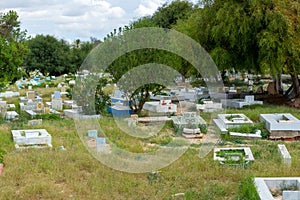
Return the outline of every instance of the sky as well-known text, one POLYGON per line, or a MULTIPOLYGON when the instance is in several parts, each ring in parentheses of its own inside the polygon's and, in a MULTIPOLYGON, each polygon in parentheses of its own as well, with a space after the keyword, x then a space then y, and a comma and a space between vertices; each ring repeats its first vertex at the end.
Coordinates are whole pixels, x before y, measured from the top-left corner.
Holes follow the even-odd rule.
MULTIPOLYGON (((102 40, 106 35, 114 30, 129 24, 131 22, 141 17, 153 14, 157 9, 159 7, 164 4, 168 0, 9 0, 0 0, 0 12, 5 13, 11 10, 17 11, 22 30, 26 29, 29 36, 34 36, 38 34, 51 35, 59 39, 63 39, 70 42, 79 39, 83 41, 89 41, 91 37, 92 37, 102 40)), ((196 4, 197 0, 188 0, 196 4)))

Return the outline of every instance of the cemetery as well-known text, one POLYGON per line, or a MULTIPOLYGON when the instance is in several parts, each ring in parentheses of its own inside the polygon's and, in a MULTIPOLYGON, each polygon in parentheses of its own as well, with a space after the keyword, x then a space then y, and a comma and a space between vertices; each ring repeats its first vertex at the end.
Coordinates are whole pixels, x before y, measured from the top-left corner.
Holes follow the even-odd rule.
POLYGON ((300 53, 300 2, 284 0, 274 1, 192 1, 176 0, 119 2, 93 0, 89 2, 73 1, 66 4, 37 1, 33 4, 3 1, 0 15, 0 199, 121 199, 252 200, 300 200, 300 78, 300 53), (41 26, 47 24, 46 30, 41 26), (137 69, 141 74, 135 75, 137 69))

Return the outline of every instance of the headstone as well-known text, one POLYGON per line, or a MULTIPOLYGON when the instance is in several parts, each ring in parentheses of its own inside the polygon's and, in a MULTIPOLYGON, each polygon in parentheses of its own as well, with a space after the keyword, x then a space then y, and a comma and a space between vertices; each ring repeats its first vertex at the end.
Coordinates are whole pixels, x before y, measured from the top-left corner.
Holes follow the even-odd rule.
POLYGON ((88 130, 88 137, 95 138, 95 140, 98 136, 98 134, 97 130, 88 130))
POLYGON ((38 111, 42 111, 44 106, 43 107, 43 103, 41 102, 39 102, 35 105, 37 105, 36 110, 38 111))
POLYGON ((28 90, 32 90, 32 86, 30 84, 28 87, 28 90))
POLYGON ((27 99, 35 99, 36 96, 34 91, 27 91, 26 93, 27 99))
POLYGON ((97 151, 105 151, 106 147, 106 138, 97 138, 96 141, 96 145, 97 151))
POLYGON ((62 88, 62 85, 59 83, 57 87, 60 88, 62 88))
POLYGON ((44 114, 50 114, 50 108, 48 107, 44 107, 44 114))
POLYGON ((51 104, 52 109, 57 110, 62 110, 63 109, 63 105, 62 100, 61 98, 55 98, 53 99, 52 100, 52 106, 51 104))
POLYGON ((268 94, 273 95, 277 94, 276 93, 275 84, 276 83, 272 82, 270 83, 269 83, 267 88, 268 94))
POLYGON ((31 126, 42 125, 42 119, 37 119, 39 120, 32 120, 28 121, 28 126, 31 126))
POLYGON ((252 95, 248 96, 245 96, 245 102, 249 103, 253 103, 254 101, 254 96, 252 95))
POLYGON ((60 91, 55 91, 53 95, 53 99, 57 99, 61 98, 61 94, 60 91))

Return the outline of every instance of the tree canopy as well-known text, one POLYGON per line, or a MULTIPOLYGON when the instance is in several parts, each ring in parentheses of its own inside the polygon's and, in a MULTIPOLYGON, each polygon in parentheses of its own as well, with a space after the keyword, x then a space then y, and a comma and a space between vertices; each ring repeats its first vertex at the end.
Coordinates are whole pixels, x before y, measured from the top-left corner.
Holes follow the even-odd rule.
POLYGON ((10 11, 7 13, 0 13, 0 70, 1 68, 0 79, 1 87, 8 83, 13 82, 20 78, 22 74, 19 68, 23 62, 23 58, 27 51, 27 47, 25 42, 26 38, 26 31, 22 31, 20 28, 20 23, 18 20, 18 14, 14 11, 10 11))

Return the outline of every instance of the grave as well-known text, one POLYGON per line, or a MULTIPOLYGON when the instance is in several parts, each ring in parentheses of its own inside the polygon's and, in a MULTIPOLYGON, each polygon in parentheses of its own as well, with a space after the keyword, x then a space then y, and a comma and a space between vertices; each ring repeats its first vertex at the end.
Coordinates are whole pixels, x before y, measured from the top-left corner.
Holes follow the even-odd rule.
POLYGON ((15 145, 16 149, 30 148, 31 147, 35 148, 52 147, 51 139, 51 135, 44 129, 35 129, 33 130, 14 130, 10 131, 12 132, 13 139, 16 144, 15 145))
POLYGON ((6 120, 12 120, 12 121, 20 119, 19 118, 19 114, 15 111, 7 111, 5 116, 6 120))
POLYGON ((93 138, 97 139, 96 138, 98 137, 98 133, 97 130, 88 130, 88 137, 93 138))
POLYGON ((221 99, 221 103, 226 107, 237 108, 243 108, 244 106, 255 105, 262 105, 263 103, 263 101, 256 101, 254 100, 254 96, 250 95, 249 96, 245 96, 245 98, 243 99, 221 99))
POLYGON ((254 161, 254 157, 250 148, 248 147, 229 147, 225 148, 215 148, 214 151, 214 160, 218 161, 222 164, 237 165, 242 165, 247 164, 251 161, 254 161))
POLYGON ((27 99, 35 99, 36 95, 34 91, 27 91, 26 94, 27 99))
POLYGON ((300 177, 274 177, 270 178, 264 177, 259 177, 254 179, 255 186, 258 193, 260 199, 263 200, 299 200, 300 198, 300 177))
POLYGON ((132 112, 131 108, 127 105, 126 106, 126 102, 125 104, 120 102, 121 103, 116 103, 112 106, 107 108, 107 111, 113 115, 115 117, 129 117, 132 113, 132 112))
POLYGON ((266 128, 270 134, 270 139, 296 139, 300 137, 300 120, 295 117, 291 114, 287 113, 283 113, 279 114, 260 114, 260 121, 265 122, 266 126, 266 128))
POLYGON ((1 92, 0 94, 0 98, 4 97, 5 98, 10 98, 20 96, 20 93, 18 92, 7 91, 5 92, 1 92))
POLYGON ((176 129, 181 133, 183 132, 184 128, 189 129, 198 129, 199 127, 206 128, 206 123, 204 119, 198 115, 197 114, 196 112, 184 112, 183 111, 182 116, 172 116, 171 118, 176 129))
POLYGON ((217 103, 210 100, 202 100, 203 104, 196 104, 197 110, 199 110, 203 112, 214 112, 218 111, 223 110, 222 105, 222 103, 217 103))
POLYGON ((37 119, 39 120, 29 120, 28 122, 28 126, 33 126, 42 125, 42 119, 37 119))
POLYGON ((100 115, 86 115, 79 112, 78 111, 78 110, 67 109, 62 112, 64 112, 64 116, 71 118, 84 119, 99 119, 100 117, 100 115))
POLYGON ((288 165, 286 166, 291 166, 292 162, 291 157, 285 145, 283 144, 278 144, 278 152, 279 152, 284 164, 288 165))
POLYGON ((156 101, 152 102, 145 102, 144 106, 143 107, 144 110, 157 113, 176 113, 177 111, 177 105, 172 103, 172 101, 170 100, 161 100, 158 102, 156 101))
POLYGON ((60 98, 53 98, 51 104, 51 108, 55 110, 63 110, 63 106, 62 99, 60 98))
POLYGON ((246 115, 242 114, 218 114, 218 118, 217 119, 213 119, 214 122, 218 127, 221 131, 222 133, 226 133, 229 131, 226 129, 233 127, 239 127, 242 125, 252 125, 253 123, 246 115))

